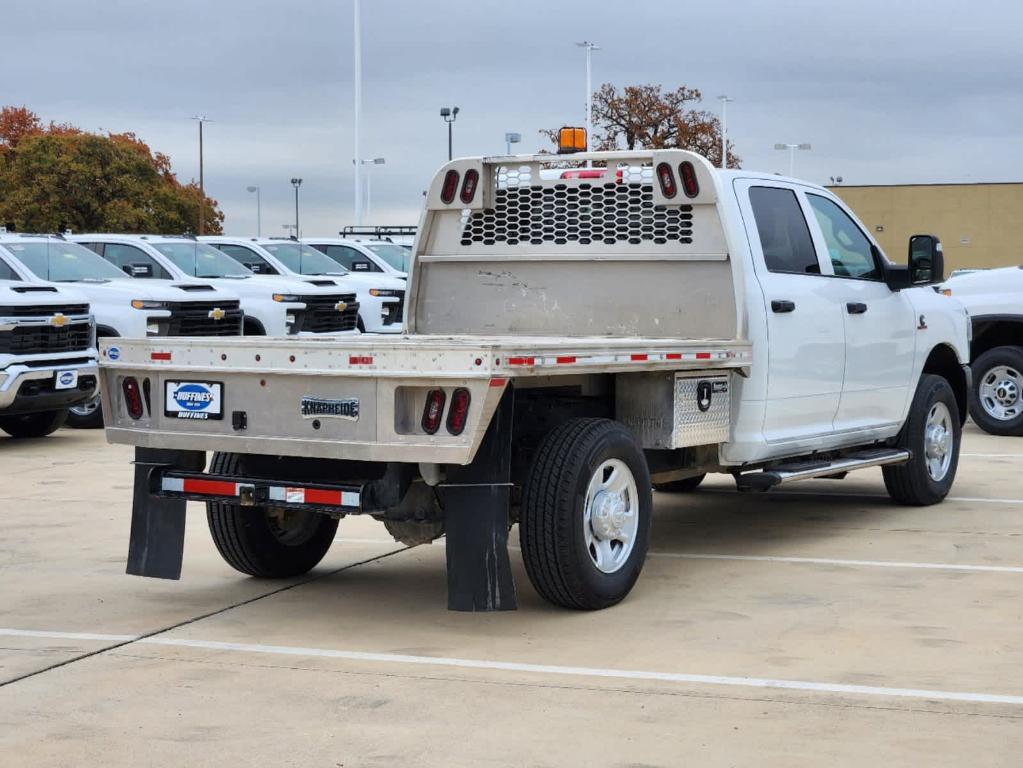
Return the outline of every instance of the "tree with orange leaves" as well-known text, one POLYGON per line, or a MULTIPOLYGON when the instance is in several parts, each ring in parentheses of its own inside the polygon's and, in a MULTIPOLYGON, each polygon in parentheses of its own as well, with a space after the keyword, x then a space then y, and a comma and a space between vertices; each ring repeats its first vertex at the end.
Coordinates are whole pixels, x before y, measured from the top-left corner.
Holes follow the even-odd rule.
MULTIPOLYGON (((169 156, 155 152, 133 133, 91 134, 69 124, 43 124, 37 115, 24 107, 0 108, 0 223, 12 223, 21 231, 51 232, 65 226, 77 231, 175 233, 197 230, 200 194, 196 183, 181 184, 173 172, 169 156)), ((215 200, 206 198, 203 208, 205 232, 220 233, 224 217, 215 200)))
MULTIPOLYGON (((721 128, 719 119, 713 113, 695 108, 702 101, 702 94, 698 89, 681 86, 671 91, 664 91, 661 85, 647 85, 627 86, 620 90, 610 83, 605 83, 592 95, 594 135, 589 139, 591 147, 595 150, 680 148, 696 152, 704 156, 715 166, 721 166, 721 128)), ((728 156, 728 168, 740 168, 741 158, 733 152, 733 145, 729 141, 728 156)), ((556 143, 557 130, 540 132, 556 143)))

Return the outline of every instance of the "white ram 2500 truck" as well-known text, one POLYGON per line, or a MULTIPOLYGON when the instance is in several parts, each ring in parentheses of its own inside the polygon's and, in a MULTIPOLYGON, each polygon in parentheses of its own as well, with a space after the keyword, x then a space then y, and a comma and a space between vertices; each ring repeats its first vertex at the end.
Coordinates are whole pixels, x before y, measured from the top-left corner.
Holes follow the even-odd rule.
POLYGON ((540 595, 560 606, 597 610, 624 599, 640 573, 651 537, 652 489, 685 490, 708 472, 732 474, 740 490, 761 491, 809 477, 840 477, 851 470, 882 465, 887 490, 900 503, 922 505, 942 501, 954 481, 969 387, 969 317, 960 303, 933 290, 943 271, 939 242, 926 235, 912 238, 909 266, 893 265, 839 199, 820 187, 775 176, 714 169, 702 156, 679 150, 576 154, 609 167, 602 177, 543 178, 540 170, 559 159, 548 155, 458 159, 441 168, 429 191, 412 259, 405 335, 343 339, 154 340, 121 343, 119 360, 100 359, 109 440, 137 446, 128 573, 173 578, 180 577, 186 499, 205 500, 213 539, 228 564, 255 577, 292 577, 315 566, 329 547, 342 516, 368 513, 406 544, 446 537, 449 608, 461 610, 509 609, 517 605, 507 549, 509 526, 516 521, 527 574, 540 595))
POLYGON ((68 408, 90 400, 95 396, 99 384, 94 325, 86 296, 71 290, 28 284, 16 279, 16 275, 0 262, 0 429, 14 437, 42 437, 58 429, 67 418, 68 408))
POLYGON ((999 269, 981 270, 953 276, 944 283, 943 292, 961 301, 970 313, 973 324, 973 337, 971 345, 971 364, 973 372, 973 384, 970 401, 970 414, 980 427, 993 435, 1023 436, 1023 267, 1008 267, 999 269))

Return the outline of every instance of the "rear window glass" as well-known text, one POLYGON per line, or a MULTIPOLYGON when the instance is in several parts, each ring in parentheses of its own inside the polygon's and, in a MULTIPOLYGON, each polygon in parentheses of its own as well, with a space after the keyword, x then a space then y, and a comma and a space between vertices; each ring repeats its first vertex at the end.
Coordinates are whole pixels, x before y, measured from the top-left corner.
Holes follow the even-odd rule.
POLYGON ((820 274, 820 268, 808 226, 794 191, 788 189, 765 187, 752 187, 749 191, 750 200, 767 269, 773 272, 804 274, 820 274))

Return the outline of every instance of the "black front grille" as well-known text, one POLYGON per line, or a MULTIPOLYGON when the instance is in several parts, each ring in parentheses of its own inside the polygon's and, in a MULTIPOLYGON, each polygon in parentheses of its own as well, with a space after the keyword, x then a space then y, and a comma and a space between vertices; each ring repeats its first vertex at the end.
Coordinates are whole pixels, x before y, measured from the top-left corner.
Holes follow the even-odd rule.
POLYGON ((399 297, 399 301, 384 305, 388 311, 383 320, 383 325, 401 324, 403 319, 403 312, 405 293, 403 291, 397 292, 399 297))
POLYGON ((8 331, 0 331, 0 354, 31 355, 84 351, 89 348, 91 337, 91 327, 87 324, 81 323, 62 327, 46 326, 20 326, 8 331))
POLYGON ((307 305, 302 317, 300 330, 304 332, 323 333, 355 330, 357 326, 359 305, 356 300, 355 294, 334 294, 330 295, 314 295, 300 296, 299 300, 307 305), (338 302, 344 302, 347 307, 342 311, 338 311, 337 306, 338 302))
POLYGON ((0 306, 0 317, 30 317, 47 318, 59 313, 68 316, 89 314, 89 304, 74 304, 72 305, 36 306, 0 306))
POLYGON ((171 316, 167 325, 166 335, 171 336, 203 337, 218 336, 236 336, 241 334, 243 314, 238 301, 204 301, 200 302, 183 302, 172 304, 171 316), (215 319, 217 309, 225 314, 221 319, 215 319))

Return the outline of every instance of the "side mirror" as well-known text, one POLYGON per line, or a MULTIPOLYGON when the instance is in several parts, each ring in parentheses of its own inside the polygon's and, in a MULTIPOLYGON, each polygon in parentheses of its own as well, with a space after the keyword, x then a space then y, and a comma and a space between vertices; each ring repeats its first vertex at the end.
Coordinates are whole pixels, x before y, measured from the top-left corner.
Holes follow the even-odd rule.
POLYGON ((944 280, 944 266, 942 245, 937 237, 932 235, 913 235, 909 241, 909 265, 910 281, 912 285, 928 285, 940 283, 944 280))
POLYGON ((355 261, 352 265, 352 271, 371 271, 371 264, 367 261, 355 261))
POLYGON ((122 270, 131 277, 136 278, 153 278, 153 265, 145 263, 130 263, 122 266, 122 270))

